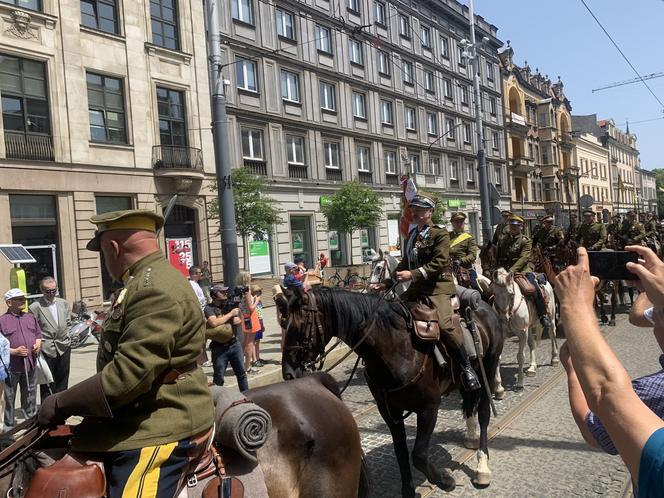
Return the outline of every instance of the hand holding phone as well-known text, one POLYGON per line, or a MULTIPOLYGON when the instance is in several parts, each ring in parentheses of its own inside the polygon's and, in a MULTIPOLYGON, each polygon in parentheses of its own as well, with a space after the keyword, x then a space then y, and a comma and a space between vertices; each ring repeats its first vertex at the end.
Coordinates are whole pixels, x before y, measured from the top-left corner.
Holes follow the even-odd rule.
POLYGON ((601 280, 638 280, 638 276, 627 269, 626 265, 629 262, 638 263, 638 256, 635 252, 619 251, 588 251, 590 274, 597 277, 601 280))

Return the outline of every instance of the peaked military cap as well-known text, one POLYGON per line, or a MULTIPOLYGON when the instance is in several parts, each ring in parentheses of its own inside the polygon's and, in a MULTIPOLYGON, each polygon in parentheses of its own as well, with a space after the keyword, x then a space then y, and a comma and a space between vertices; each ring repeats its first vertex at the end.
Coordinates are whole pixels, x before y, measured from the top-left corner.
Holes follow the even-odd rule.
POLYGON ((511 216, 512 214, 512 212, 508 210, 502 210, 501 213, 502 215, 507 216, 511 216))
POLYGON ((512 214, 509 219, 509 223, 512 224, 522 224, 524 223, 524 219, 520 216, 513 214, 512 214))
POLYGON ((410 206, 414 207, 418 207, 428 209, 433 209, 437 206, 434 200, 427 196, 418 194, 409 202, 410 206))
POLYGON ((549 215, 545 216, 541 219, 541 222, 549 222, 549 221, 553 222, 554 219, 553 216, 549 215))
POLYGON ((451 221, 460 220, 464 220, 468 217, 462 212, 453 212, 451 215, 451 221))
POLYGON ((104 232, 114 230, 142 230, 154 232, 164 226, 164 218, 153 211, 145 209, 133 209, 131 210, 114 211, 92 216, 89 221, 97 226, 94 237, 88 243, 86 248, 91 251, 100 252, 100 237, 104 232))
POLYGON ((589 215, 594 216, 595 213, 591 210, 590 209, 586 209, 582 211, 583 216, 589 215))

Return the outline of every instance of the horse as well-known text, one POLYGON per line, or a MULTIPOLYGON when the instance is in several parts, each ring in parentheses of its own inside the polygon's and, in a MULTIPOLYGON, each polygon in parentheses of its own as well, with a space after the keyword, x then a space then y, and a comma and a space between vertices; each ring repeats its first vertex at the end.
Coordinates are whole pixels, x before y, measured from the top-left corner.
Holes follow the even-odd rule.
POLYGON ((323 358, 325 345, 335 336, 345 342, 364 361, 366 380, 381 415, 391 433, 402 482, 401 493, 404 498, 416 497, 408 452, 404 420, 411 412, 417 414, 417 434, 411 456, 414 467, 421 471, 431 483, 447 491, 454 489, 455 481, 447 469, 438 470, 429 460, 429 444, 437 419, 441 396, 459 388, 463 401, 463 413, 468 427, 464 444, 477 450, 478 467, 473 481, 479 486, 489 486, 492 473, 488 465, 488 427, 490 419, 490 394, 494 388, 494 379, 504 340, 495 311, 481 301, 476 311, 471 311, 482 345, 483 357, 472 362, 476 372, 484 372, 481 390, 467 391, 460 385, 457 368, 448 363, 442 368, 433 355, 434 343, 425 343, 413 337, 408 328, 409 318, 399 302, 390 302, 374 294, 357 294, 338 289, 318 288, 305 293, 296 288, 289 302, 289 321, 282 360, 282 372, 285 379, 299 377, 323 358), (475 415, 479 418, 480 436, 475 433, 477 421, 475 415))
MULTIPOLYGON (((256 453, 258 464, 265 478, 265 484, 269 498, 284 498, 316 496, 330 498, 344 497, 353 498, 369 496, 369 482, 358 429, 352 414, 340 399, 339 390, 333 376, 320 372, 292 382, 274 384, 249 390, 244 393, 246 397, 268 412, 272 421, 272 430, 266 442, 256 453)), ((28 451, 9 469, 0 472, 0 496, 17 498, 25 496, 32 476, 37 467, 41 451, 36 448, 28 451)), ((188 489, 178 496, 202 497, 203 485, 188 489)))
MULTIPOLYGON (((507 335, 511 333, 516 334, 519 340, 519 347, 517 355, 518 366, 517 379, 517 389, 522 389, 524 381, 524 349, 527 341, 529 347, 530 357, 529 365, 525 371, 525 375, 529 377, 535 376, 537 371, 537 349, 541 339, 543 328, 539 321, 535 305, 531 300, 527 300, 514 280, 514 275, 501 267, 493 272, 492 281, 494 296, 493 306, 498 313, 502 327, 507 335)), ((552 355, 551 364, 555 367, 559 362, 557 340, 556 336, 555 299, 553 288, 547 281, 543 288, 548 297, 548 311, 552 325, 548 332, 551 340, 551 347, 552 355)))
MULTIPOLYGON (((382 282, 393 274, 398 264, 398 260, 388 252, 384 252, 380 248, 378 254, 372 260, 372 268, 369 280, 369 284, 377 284, 382 282)), ((407 288, 410 283, 404 282, 399 282, 394 288, 389 290, 386 296, 387 300, 392 300, 399 294, 403 293, 407 288)))

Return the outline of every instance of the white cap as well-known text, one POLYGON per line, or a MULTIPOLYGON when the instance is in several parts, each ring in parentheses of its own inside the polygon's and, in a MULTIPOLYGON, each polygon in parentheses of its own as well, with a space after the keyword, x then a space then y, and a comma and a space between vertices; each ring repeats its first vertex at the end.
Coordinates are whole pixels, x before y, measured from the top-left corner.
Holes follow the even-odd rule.
POLYGON ((19 297, 24 297, 26 296, 24 292, 24 291, 19 288, 12 288, 4 294, 4 298, 6 301, 12 299, 19 297))

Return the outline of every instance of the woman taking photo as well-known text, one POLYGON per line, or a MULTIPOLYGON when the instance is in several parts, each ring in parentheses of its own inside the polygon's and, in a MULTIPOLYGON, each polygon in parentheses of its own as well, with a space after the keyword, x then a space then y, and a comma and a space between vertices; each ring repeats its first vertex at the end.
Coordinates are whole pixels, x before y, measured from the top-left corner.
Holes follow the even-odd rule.
POLYGON ((256 333, 261 330, 257 307, 260 297, 252 295, 250 290, 251 280, 251 276, 249 272, 245 271, 241 271, 238 276, 237 281, 237 286, 243 286, 247 289, 239 306, 242 319, 243 345, 245 369, 247 373, 256 373, 258 370, 251 365, 256 361, 255 346, 255 341, 256 333))

